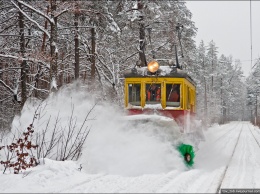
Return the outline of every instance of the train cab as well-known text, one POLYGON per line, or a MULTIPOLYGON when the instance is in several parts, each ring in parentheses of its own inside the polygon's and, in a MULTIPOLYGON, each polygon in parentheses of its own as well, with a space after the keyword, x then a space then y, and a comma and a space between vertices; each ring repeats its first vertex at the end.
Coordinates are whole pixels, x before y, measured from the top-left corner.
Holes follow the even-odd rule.
POLYGON ((156 61, 151 61, 147 67, 136 67, 130 70, 126 71, 124 75, 125 79, 125 107, 129 115, 142 114, 157 114, 175 119, 179 125, 184 125, 185 119, 182 119, 186 116, 194 115, 196 112, 196 84, 186 72, 173 66, 165 65, 161 65, 156 61))

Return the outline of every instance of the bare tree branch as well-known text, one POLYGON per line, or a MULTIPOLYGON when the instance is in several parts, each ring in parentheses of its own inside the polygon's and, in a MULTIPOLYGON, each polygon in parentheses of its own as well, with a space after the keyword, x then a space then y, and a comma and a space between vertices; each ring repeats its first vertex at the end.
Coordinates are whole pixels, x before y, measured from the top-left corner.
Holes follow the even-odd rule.
MULTIPOLYGON (((12 1, 11 1, 14 6, 29 20, 33 23, 43 32, 48 36, 49 39, 50 37, 50 35, 48 31, 47 31, 42 27, 38 24, 39 23, 29 17, 25 12, 18 7, 18 5, 17 5, 12 1)), ((20 2, 19 0, 18 2, 20 2)))
POLYGON ((54 25, 56 23, 52 20, 54 19, 52 19, 47 15, 42 12, 41 11, 34 8, 28 4, 20 0, 17 0, 17 1, 31 10, 47 19, 48 21, 54 25))
POLYGON ((0 81, 0 82, 4 87, 8 89, 8 91, 12 93, 13 94, 14 93, 13 89, 12 89, 1 80, 0 81))

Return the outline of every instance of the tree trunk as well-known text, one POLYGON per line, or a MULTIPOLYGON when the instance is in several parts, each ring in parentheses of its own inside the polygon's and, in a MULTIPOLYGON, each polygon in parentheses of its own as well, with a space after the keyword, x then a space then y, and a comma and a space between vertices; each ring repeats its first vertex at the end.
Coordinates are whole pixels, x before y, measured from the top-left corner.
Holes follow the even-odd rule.
MULTIPOLYGON (((26 85, 27 76, 26 61, 24 60, 22 60, 21 65, 21 106, 23 107, 24 104, 27 98, 27 94, 26 85)), ((24 58, 25 54, 25 45, 24 28, 24 18, 23 14, 19 11, 19 35, 20 53, 21 57, 24 58)), ((21 10, 22 8, 22 6, 19 2, 18 5, 21 10)))
POLYGON ((91 80, 93 81, 95 78, 95 55, 96 49, 95 51, 96 45, 96 35, 95 28, 91 28, 92 46, 92 58, 91 63, 92 61, 91 68, 91 80))
MULTIPOLYGON (((42 43, 41 52, 44 52, 45 48, 46 37, 47 37, 46 33, 43 33, 43 39, 42 43)), ((46 18, 44 28, 46 31, 48 26, 48 21, 46 18)), ((49 11, 49 6, 47 6, 47 16, 49 11)))
MULTIPOLYGON (((39 88, 40 86, 40 82, 39 84, 40 79, 41 69, 41 65, 38 65, 37 68, 37 73, 35 77, 35 88, 39 88)), ((47 37, 46 33, 43 33, 43 37, 41 51, 43 54, 45 51, 46 37, 47 37)), ((47 19, 45 20, 44 29, 47 30, 48 26, 48 21, 47 19)), ((39 96, 39 91, 37 90, 35 90, 34 94, 37 99, 39 96)), ((47 7, 47 11, 46 12, 48 16, 49 10, 49 4, 47 7)), ((46 89, 48 88, 43 88, 46 89)))
POLYGON ((214 82, 214 76, 213 78, 214 69, 213 56, 214 58, 213 47, 212 50, 212 59, 211 64, 212 62, 211 66, 212 64, 212 73, 211 80, 212 84, 211 82, 212 91, 213 93, 214 88, 213 90, 214 82))
POLYGON ((67 53, 67 51, 62 51, 60 56, 61 58, 60 72, 59 76, 60 80, 59 82, 60 86, 63 86, 64 82, 66 83, 66 78, 65 67, 64 63, 65 65, 65 53, 67 53))
POLYGON ((57 17, 54 17, 54 13, 56 12, 57 3, 56 0, 50 0, 51 4, 51 18, 53 19, 54 23, 55 24, 51 23, 50 46, 51 57, 50 68, 50 77, 51 91, 53 91, 57 89, 57 79, 58 69, 57 62, 58 58, 57 41, 57 17))
POLYGON ((220 93, 221 91, 221 100, 220 98, 221 102, 221 106, 222 114, 221 124, 224 124, 225 122, 226 111, 224 106, 223 91, 222 87, 223 85, 223 80, 221 77, 220 93))
POLYGON ((204 78, 204 89, 205 87, 204 92, 204 104, 205 116, 207 117, 208 112, 207 107, 207 85, 205 77, 204 78))
POLYGON ((255 125, 257 125, 257 121, 256 123, 257 119, 257 111, 258 113, 257 108, 257 104, 258 104, 257 100, 257 96, 256 94, 256 99, 255 112, 255 125))
MULTIPOLYGON (((147 66, 147 63, 145 53, 145 31, 144 16, 141 14, 140 18, 139 23, 139 50, 140 48, 139 55, 139 59, 141 63, 140 65, 143 66, 147 66)), ((140 12, 141 13, 143 8, 144 7, 142 2, 140 1, 138 1, 138 9, 140 12)))
POLYGON ((79 77, 79 43, 78 32, 79 34, 78 23, 79 15, 78 8, 78 4, 76 4, 76 9, 74 17, 75 33, 74 42, 75 40, 75 79, 76 81, 79 77))
POLYGON ((223 104, 223 124, 227 122, 227 112, 226 103, 224 99, 223 104))
POLYGON ((140 66, 147 66, 147 63, 145 53, 145 28, 144 23, 141 22, 139 25, 140 25, 139 40, 140 38, 139 43, 140 41, 140 45, 139 49, 140 47, 139 57, 142 65, 140 66))
MULTIPOLYGON (((207 121, 208 115, 207 100, 207 84, 205 76, 204 77, 204 115, 206 119, 206 123, 207 121)), ((205 64, 205 59, 203 57, 203 67, 205 71, 205 65, 204 62, 205 64)))

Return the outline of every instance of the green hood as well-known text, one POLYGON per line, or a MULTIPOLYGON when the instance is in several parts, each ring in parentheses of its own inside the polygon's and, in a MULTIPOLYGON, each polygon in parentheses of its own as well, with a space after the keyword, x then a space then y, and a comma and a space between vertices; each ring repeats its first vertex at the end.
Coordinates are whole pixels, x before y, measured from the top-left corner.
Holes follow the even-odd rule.
POLYGON ((194 163, 195 152, 193 150, 193 146, 185 144, 181 143, 183 144, 178 145, 177 148, 183 157, 185 158, 185 155, 188 154, 189 154, 191 159, 190 160, 189 162, 184 159, 185 163, 189 166, 191 167, 194 163))

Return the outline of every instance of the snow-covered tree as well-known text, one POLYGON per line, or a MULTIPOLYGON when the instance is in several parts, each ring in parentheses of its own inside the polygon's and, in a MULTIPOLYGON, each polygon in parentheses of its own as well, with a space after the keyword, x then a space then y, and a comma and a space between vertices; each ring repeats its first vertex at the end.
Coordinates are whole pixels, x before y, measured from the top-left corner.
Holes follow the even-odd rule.
POLYGON ((208 66, 206 64, 206 47, 203 40, 202 40, 199 45, 196 52, 196 57, 192 66, 193 77, 197 84, 196 89, 197 87, 197 111, 198 117, 202 118, 205 123, 209 122, 208 119, 208 94, 209 92, 208 87, 209 73, 208 75, 209 70, 208 66))
POLYGON ((253 69, 250 75, 247 79, 246 81, 247 89, 247 105, 250 110, 250 114, 251 120, 252 122, 258 125, 260 124, 260 120, 258 115, 259 103, 260 84, 260 59, 258 59, 255 64, 253 69))
POLYGON ((219 63, 217 55, 218 50, 213 40, 206 47, 203 41, 197 49, 194 40, 197 30, 192 19, 192 13, 188 10, 184 1, 160 0, 137 0, 133 1, 123 0, 114 1, 110 0, 106 1, 64 1, 54 0, 46 1, 42 0, 36 1, 13 0, 0 2, 0 44, 1 48, 0 55, 0 88, 2 92, 0 102, 2 106, 1 119, 1 126, 8 126, 8 118, 12 118, 23 105, 28 97, 35 97, 42 100, 47 97, 51 91, 55 91, 64 85, 76 80, 88 86, 88 92, 100 90, 104 94, 101 98, 111 98, 118 104, 123 104, 123 70, 132 68, 136 65, 143 66, 155 58, 162 64, 169 60, 175 61, 175 48, 177 49, 178 59, 182 67, 190 73, 197 83, 198 115, 209 123, 218 121, 223 115, 230 115, 234 112, 239 112, 231 107, 238 98, 235 83, 240 83, 238 78, 240 74, 231 60, 225 57, 226 69, 226 74, 220 71, 224 63, 219 63), (220 98, 226 91, 229 96, 228 99, 220 98), (228 87, 233 87, 234 91, 230 93, 228 87), (8 114, 2 114, 5 110, 8 114))

